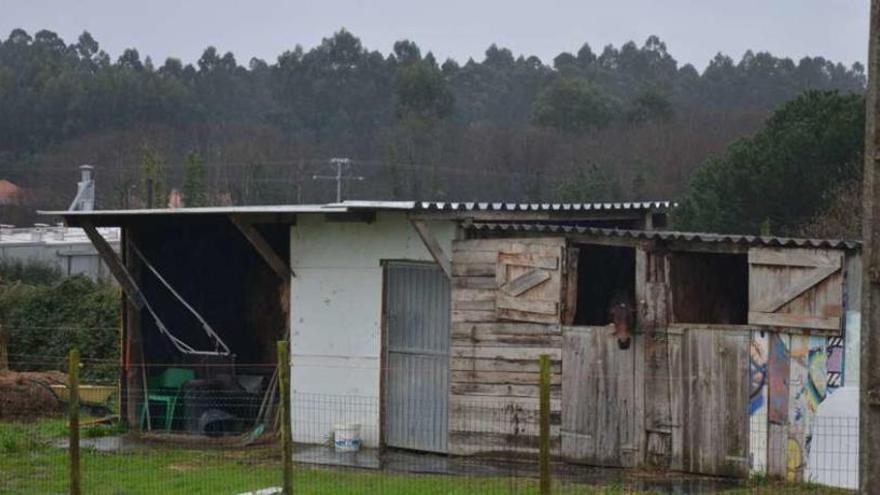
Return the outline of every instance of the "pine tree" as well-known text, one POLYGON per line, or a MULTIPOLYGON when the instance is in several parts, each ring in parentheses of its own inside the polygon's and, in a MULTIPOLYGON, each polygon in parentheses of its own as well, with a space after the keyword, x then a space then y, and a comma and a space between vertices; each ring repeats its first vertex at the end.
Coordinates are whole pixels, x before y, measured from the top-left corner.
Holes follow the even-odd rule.
POLYGON ((187 155, 185 169, 185 175, 183 188, 184 204, 188 207, 194 207, 205 206, 207 203, 207 198, 205 182, 205 170, 202 158, 197 152, 191 152, 187 155))
POLYGON ((160 208, 164 207, 167 199, 166 188, 166 181, 167 177, 166 173, 165 160, 157 150, 148 144, 145 144, 142 148, 142 166, 141 197, 144 198, 146 208, 160 208))

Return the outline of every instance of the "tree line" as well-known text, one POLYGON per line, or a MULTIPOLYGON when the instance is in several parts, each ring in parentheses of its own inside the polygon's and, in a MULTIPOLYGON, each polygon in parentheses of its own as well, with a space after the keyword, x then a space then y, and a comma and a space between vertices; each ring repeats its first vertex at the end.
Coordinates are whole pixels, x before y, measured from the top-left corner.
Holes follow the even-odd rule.
POLYGON ((437 200, 596 201, 676 197, 685 191, 693 172, 739 137, 756 131, 777 106, 810 89, 860 94, 865 86, 865 69, 810 56, 797 61, 763 52, 746 52, 738 61, 720 53, 702 69, 678 63, 661 40, 653 35, 641 45, 631 42, 595 51, 586 43, 575 53, 563 52, 548 63, 492 44, 481 61, 439 61, 412 41, 398 41, 387 55, 364 47, 355 35, 343 29, 309 50, 297 46, 270 62, 254 58, 244 66, 231 54, 208 47, 194 65, 170 57, 160 65, 129 48, 114 61, 87 32, 70 45, 50 30, 30 34, 18 28, 0 43, 0 174, 27 189, 28 206, 18 213, 24 222, 34 207, 66 207, 78 163, 98 166, 98 204, 103 208, 164 204, 171 189, 180 190, 187 205, 332 201, 332 184, 313 182, 312 175, 324 173, 330 156, 352 157, 354 173, 367 179, 347 186, 346 197, 437 200))

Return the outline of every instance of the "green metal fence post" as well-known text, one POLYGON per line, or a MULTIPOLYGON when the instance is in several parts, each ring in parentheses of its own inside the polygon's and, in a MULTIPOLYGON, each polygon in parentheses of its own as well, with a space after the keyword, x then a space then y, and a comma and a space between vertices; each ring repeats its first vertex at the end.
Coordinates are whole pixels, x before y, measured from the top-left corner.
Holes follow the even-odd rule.
POLYGON ((282 491, 283 495, 292 495, 293 491, 292 478, 292 471, 293 467, 292 458, 292 440, 291 423, 290 378, 289 351, 288 341, 279 341, 277 344, 277 353, 278 371, 281 402, 280 413, 281 411, 281 434, 283 462, 283 482, 282 491))
POLYGON ((80 464, 79 433, 79 370, 80 358, 78 350, 72 349, 69 353, 69 444, 68 450, 69 454, 70 480, 70 495, 81 495, 80 464))
POLYGON ((550 387, 551 383, 550 364, 550 356, 543 353, 540 357, 540 381, 539 404, 539 431, 540 435, 539 452, 540 483, 538 492, 542 495, 549 495, 551 491, 550 466, 550 387))

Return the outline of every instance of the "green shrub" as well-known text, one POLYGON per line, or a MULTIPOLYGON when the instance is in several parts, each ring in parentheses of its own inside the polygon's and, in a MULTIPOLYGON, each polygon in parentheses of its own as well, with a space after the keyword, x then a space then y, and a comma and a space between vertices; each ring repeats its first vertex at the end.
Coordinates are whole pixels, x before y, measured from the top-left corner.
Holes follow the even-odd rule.
POLYGON ((50 265, 33 261, 12 261, 4 260, 0 262, 0 283, 7 285, 17 282, 28 284, 45 285, 58 282, 62 279, 62 274, 58 269, 50 265))
POLYGON ((75 276, 47 284, 31 284, 20 282, 0 287, 0 319, 6 330, 11 365, 19 370, 38 369, 57 369, 63 366, 68 351, 74 347, 79 348, 84 364, 82 374, 85 379, 112 378, 118 368, 119 344, 118 333, 120 309, 120 294, 118 289, 107 283, 94 281, 84 276, 75 276))

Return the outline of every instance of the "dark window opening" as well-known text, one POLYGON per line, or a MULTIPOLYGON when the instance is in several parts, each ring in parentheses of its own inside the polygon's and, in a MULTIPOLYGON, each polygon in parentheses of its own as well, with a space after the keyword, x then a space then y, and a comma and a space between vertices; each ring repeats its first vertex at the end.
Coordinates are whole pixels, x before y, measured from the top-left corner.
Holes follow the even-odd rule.
POLYGON ((604 326, 612 322, 610 312, 612 301, 625 300, 634 307, 635 291, 635 252, 634 248, 590 245, 579 245, 578 270, 577 304, 574 324, 586 326, 604 326))
POLYGON ((673 322, 680 323, 725 324, 746 324, 748 311, 748 260, 746 254, 688 253, 679 252, 672 254, 670 262, 670 278, 673 306, 673 322))

